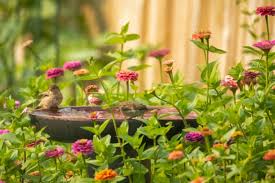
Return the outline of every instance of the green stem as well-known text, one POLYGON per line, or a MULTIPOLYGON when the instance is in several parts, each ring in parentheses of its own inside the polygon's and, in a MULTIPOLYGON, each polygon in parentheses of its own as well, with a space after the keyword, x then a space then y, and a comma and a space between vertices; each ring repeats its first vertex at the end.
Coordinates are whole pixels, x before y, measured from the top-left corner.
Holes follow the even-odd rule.
MULTIPOLYGON (((123 161, 124 165, 126 161, 126 159, 125 152, 123 146, 123 144, 118 135, 117 128, 117 127, 114 114, 113 109, 111 113, 112 115, 112 120, 116 136, 121 152, 122 157, 123 161)), ((130 176, 129 177, 128 175, 129 183, 132 183, 132 180, 130 176)))
POLYGON ((89 175, 88 168, 85 157, 82 153, 82 158, 84 166, 86 170, 87 176, 89 175))
MULTIPOLYGON (((120 50, 121 54, 122 56, 124 52, 124 44, 121 44, 120 50)), ((119 95, 119 94, 120 90, 119 92, 120 88, 120 83, 118 83, 117 90, 117 95, 119 95)), ((122 60, 119 64, 119 71, 121 71, 122 67, 122 60)))
POLYGON ((126 89, 127 87, 126 96, 126 101, 130 100, 129 99, 129 83, 130 85, 129 81, 126 81, 126 89))
POLYGON ((268 15, 266 15, 265 18, 266 23, 267 35, 267 40, 270 40, 270 35, 269 28, 268 15))
POLYGON ((164 99, 163 99, 155 94, 153 94, 155 97, 164 102, 171 105, 172 106, 177 110, 183 121, 185 127, 188 127, 188 125, 186 120, 180 109, 173 103, 168 101, 164 99))
POLYGON ((162 84, 163 82, 163 73, 162 62, 162 58, 157 59, 159 60, 160 76, 161 82, 162 84))
POLYGON ((224 183, 226 183, 227 179, 226 165, 226 161, 225 159, 223 163, 224 167, 224 183))
POLYGON ((174 84, 174 80, 172 71, 168 73, 169 75, 170 81, 171 79, 172 84, 174 84))
POLYGON ((209 154, 211 153, 209 140, 208 136, 205 136, 205 141, 206 141, 205 145, 206 143, 206 148, 209 154))
MULTIPOLYGON (((268 57, 268 52, 266 52, 266 90, 268 89, 269 79, 269 70, 268 57)), ((267 92, 268 91, 266 91, 266 92, 267 92)))
POLYGON ((209 39, 206 39, 207 47, 206 56, 206 60, 207 74, 207 107, 210 102, 209 89, 210 91, 210 75, 208 66, 209 64, 209 39))
POLYGON ((275 131, 275 130, 273 122, 268 110, 269 109, 266 109, 266 113, 271 124, 272 130, 274 135, 275 131))

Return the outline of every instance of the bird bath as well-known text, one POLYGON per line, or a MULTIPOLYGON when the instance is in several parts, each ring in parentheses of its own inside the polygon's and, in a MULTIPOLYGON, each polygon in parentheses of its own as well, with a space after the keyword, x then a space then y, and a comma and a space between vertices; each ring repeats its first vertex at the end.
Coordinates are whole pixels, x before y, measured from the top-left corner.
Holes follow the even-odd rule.
MULTIPOLYGON (((68 107, 60 108, 57 112, 52 112, 48 110, 36 110, 31 113, 30 116, 32 124, 34 124, 38 130, 45 128, 45 132, 50 135, 51 139, 63 142, 72 142, 78 139, 82 139, 84 138, 91 139, 93 135, 89 132, 81 128, 87 126, 92 126, 92 121, 89 117, 90 113, 95 111, 100 112, 101 115, 96 119, 94 121, 99 124, 103 122, 108 119, 112 119, 111 113, 99 107, 89 106, 85 106, 81 107, 68 107)), ((159 119, 160 124, 163 126, 167 125, 168 122, 172 122, 173 126, 168 133, 167 136, 170 137, 181 132, 184 127, 182 119, 174 108, 164 107, 148 107, 148 111, 146 111, 143 118, 146 119, 150 118, 153 114, 152 112, 155 108, 158 112, 158 116, 164 116, 159 119)), ((132 135, 134 134, 138 127, 139 127, 145 124, 137 118, 132 119, 128 119, 129 127, 129 134, 132 135)), ((103 132, 102 136, 110 134, 113 140, 117 139, 116 138, 114 127, 111 121, 103 132)), ((193 127, 197 127, 196 119, 196 115, 192 113, 187 116, 186 120, 188 124, 193 127)), ((123 115, 118 111, 115 114, 115 121, 118 127, 125 120, 123 115)))

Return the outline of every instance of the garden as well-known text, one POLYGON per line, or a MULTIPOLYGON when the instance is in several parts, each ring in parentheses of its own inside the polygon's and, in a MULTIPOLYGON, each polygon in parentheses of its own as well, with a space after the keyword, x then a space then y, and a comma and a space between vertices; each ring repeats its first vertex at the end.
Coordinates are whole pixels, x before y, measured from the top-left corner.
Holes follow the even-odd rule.
MULTIPOLYGON (((0 88, 0 183, 61 183, 65 182, 80 183, 96 182, 103 183, 119 182, 140 183, 225 183, 236 182, 271 183, 275 181, 275 40, 272 36, 275 6, 260 6, 253 10, 259 21, 263 22, 265 31, 261 39, 242 46, 244 55, 249 55, 249 64, 244 66, 241 62, 230 68, 226 76, 222 78, 219 67, 220 61, 211 59, 213 54, 219 56, 228 53, 218 45, 213 45, 211 30, 199 30, 193 33, 186 44, 193 46, 203 55, 203 60, 196 71, 200 76, 200 80, 192 83, 187 82, 175 64, 175 60, 170 57, 172 50, 161 46, 139 46, 130 50, 125 46, 142 38, 129 30, 133 22, 124 23, 118 32, 108 32, 93 45, 93 51, 85 51, 85 59, 77 60, 70 60, 70 55, 63 59, 56 52, 56 60, 52 61, 47 60, 47 54, 55 54, 51 49, 43 53, 31 38, 24 40, 23 46, 32 62, 19 69, 21 80, 14 86, 12 58, 12 50, 17 34, 19 16, 15 13, 4 26, 7 31, 1 32, 0 43, 1 50, 0 54, 2 77, 7 79, 5 88, 0 88), (150 89, 140 90, 138 81, 145 78, 140 78, 140 73, 152 66, 142 61, 147 58, 152 59, 159 70, 158 75, 159 81, 153 84, 150 89), (125 68, 123 65, 133 59, 141 60, 139 64, 125 68)), ((18 11, 18 6, 10 4, 8 14, 18 11)), ((83 49, 83 43, 75 46, 76 50, 83 49)), ((57 47, 64 38, 55 41, 57 47)))

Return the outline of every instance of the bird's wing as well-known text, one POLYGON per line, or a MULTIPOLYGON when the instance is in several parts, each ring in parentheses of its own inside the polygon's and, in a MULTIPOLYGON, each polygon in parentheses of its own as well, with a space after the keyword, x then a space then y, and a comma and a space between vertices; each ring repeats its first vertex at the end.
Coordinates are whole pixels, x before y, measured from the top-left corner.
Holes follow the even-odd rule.
POLYGON ((49 96, 49 91, 46 91, 40 94, 39 95, 40 98, 49 96))

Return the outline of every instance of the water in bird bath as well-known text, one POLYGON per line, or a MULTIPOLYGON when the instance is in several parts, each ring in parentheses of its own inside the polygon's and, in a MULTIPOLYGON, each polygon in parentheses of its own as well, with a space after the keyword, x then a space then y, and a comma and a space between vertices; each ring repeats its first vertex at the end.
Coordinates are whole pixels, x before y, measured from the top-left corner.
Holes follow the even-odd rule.
MULTIPOLYGON (((94 107, 64 107, 66 108, 61 108, 58 110, 54 112, 49 110, 38 110, 33 112, 34 115, 36 115, 58 119, 62 118, 63 119, 81 119, 86 120, 91 119, 91 113, 97 113, 96 117, 94 119, 104 120, 105 119, 111 119, 112 115, 110 111, 101 109, 102 108, 94 107)), ((173 120, 181 120, 181 118, 178 114, 178 113, 174 108, 154 107, 150 107, 144 114, 143 118, 146 119, 150 118, 152 115, 156 114, 160 118, 158 119, 173 120)), ((121 120, 125 119, 124 115, 118 110, 114 110, 114 115, 115 119, 119 119, 121 120)), ((194 118, 197 116, 193 113, 188 114, 188 118, 194 118)))

